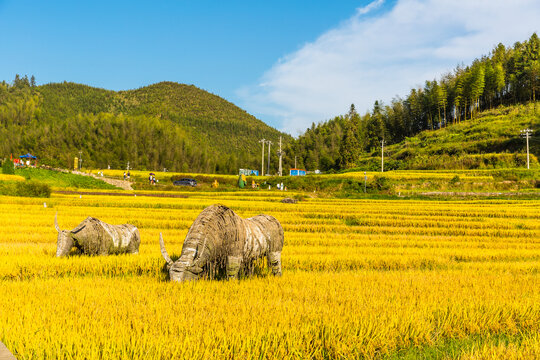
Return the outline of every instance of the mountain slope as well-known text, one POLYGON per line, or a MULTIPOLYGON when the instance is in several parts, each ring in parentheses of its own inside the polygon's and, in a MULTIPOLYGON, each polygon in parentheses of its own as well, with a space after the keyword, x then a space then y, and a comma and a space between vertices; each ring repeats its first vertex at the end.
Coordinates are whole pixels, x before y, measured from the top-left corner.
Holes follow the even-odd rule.
MULTIPOLYGON (((535 114, 533 104, 497 108, 479 113, 477 118, 432 131, 424 131, 399 143, 385 147, 385 169, 466 169, 512 167, 526 167, 526 140, 520 137, 521 130, 529 128, 534 131, 529 139, 529 145, 531 157, 531 165, 537 168, 540 155, 540 114, 535 114)), ((380 170, 380 155, 380 149, 360 158, 358 164, 362 167, 374 170, 380 170)))
POLYGON ((57 83, 34 87, 19 81, 12 86, 0 83, 0 134, 7 137, 8 141, 0 146, 4 156, 12 153, 33 152, 45 162, 54 165, 69 166, 82 149, 84 165, 88 167, 105 167, 124 168, 129 160, 131 167, 143 169, 156 169, 165 168, 180 171, 235 173, 239 167, 258 167, 260 150, 259 139, 266 138, 275 141, 282 135, 287 142, 290 137, 277 131, 231 103, 192 85, 164 82, 133 90, 116 92, 73 83, 57 83))

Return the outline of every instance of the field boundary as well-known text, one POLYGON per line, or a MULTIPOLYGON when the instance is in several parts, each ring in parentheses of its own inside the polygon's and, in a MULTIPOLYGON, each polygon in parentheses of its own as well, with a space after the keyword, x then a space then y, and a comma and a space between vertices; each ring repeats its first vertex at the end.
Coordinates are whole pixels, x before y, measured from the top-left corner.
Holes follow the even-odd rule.
POLYGON ((148 193, 120 193, 108 192, 86 191, 79 191, 61 190, 53 191, 53 193, 72 195, 96 195, 119 196, 125 196, 132 197, 136 196, 149 197, 177 198, 188 198, 188 196, 183 194, 176 194, 154 193, 156 194, 148 193))
POLYGON ((16 360, 15 356, 12 354, 2 342, 0 342, 0 360, 16 360))

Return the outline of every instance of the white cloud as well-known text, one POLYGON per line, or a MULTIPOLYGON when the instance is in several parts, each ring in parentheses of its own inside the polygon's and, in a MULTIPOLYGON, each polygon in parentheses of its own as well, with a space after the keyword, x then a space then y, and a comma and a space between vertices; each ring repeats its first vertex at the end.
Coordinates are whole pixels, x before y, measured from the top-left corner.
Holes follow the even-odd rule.
POLYGON ((459 63, 467 64, 475 58, 488 54, 497 43, 501 42, 507 46, 526 39, 534 32, 540 30, 540 1, 530 0, 399 0, 389 9, 374 15, 369 13, 382 5, 383 0, 377 0, 362 8, 357 9, 352 17, 337 27, 321 35, 316 41, 307 44, 297 51, 281 59, 263 75, 257 85, 243 88, 238 91, 246 109, 264 119, 273 118, 278 120, 281 129, 295 135, 306 129, 313 122, 323 121, 346 112, 351 103, 355 103, 358 110, 362 112, 371 108, 375 100, 389 101, 396 95, 405 96, 411 88, 451 70, 459 63))
POLYGON ((377 0, 370 3, 366 6, 358 8, 356 12, 357 15, 362 15, 366 14, 375 9, 381 6, 384 2, 384 0, 377 0))

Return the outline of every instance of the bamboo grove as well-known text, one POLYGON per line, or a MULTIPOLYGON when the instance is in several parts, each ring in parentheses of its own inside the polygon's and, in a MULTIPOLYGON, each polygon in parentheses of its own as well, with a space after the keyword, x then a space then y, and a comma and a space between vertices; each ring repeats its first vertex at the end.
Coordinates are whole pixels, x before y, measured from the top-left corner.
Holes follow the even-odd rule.
MULTIPOLYGON (((299 163, 309 169, 336 170, 355 167, 360 153, 380 152, 381 140, 385 140, 387 145, 397 143, 422 131, 438 129, 473 119, 479 112, 502 105, 506 106, 532 102, 536 114, 536 102, 540 85, 540 40, 535 32, 528 40, 506 47, 502 44, 497 45, 490 54, 475 60, 468 66, 460 65, 437 80, 427 80, 423 87, 414 88, 403 98, 397 97, 388 105, 376 100, 372 111, 362 116, 357 113, 353 104, 347 114, 317 125, 315 123, 302 135, 292 143, 285 153, 298 155, 299 163)), ((287 163, 294 163, 294 156, 287 159, 287 163)))
POLYGON ((389 358, 408 354, 419 357, 434 349, 449 358, 537 358, 540 354, 540 202, 533 200, 404 201, 394 200, 355 200, 308 197, 296 204, 281 204, 282 193, 267 191, 233 192, 185 192, 179 198, 142 196, 119 192, 117 196, 100 195, 92 194, 56 194, 45 200, 30 198, 2 197, 0 201, 0 309, 0 338, 19 359, 220 359, 224 358, 267 359, 389 358), (274 278, 262 267, 254 278, 237 281, 203 281, 183 284, 169 283, 157 241, 161 231, 167 239, 170 255, 178 255, 189 226, 204 207, 221 202, 246 218, 263 212, 275 216, 286 229, 282 278, 274 278), (89 214, 112 224, 131 223, 139 228, 142 240, 139 255, 55 258, 56 232, 52 222, 57 211, 61 228, 72 228, 89 214))

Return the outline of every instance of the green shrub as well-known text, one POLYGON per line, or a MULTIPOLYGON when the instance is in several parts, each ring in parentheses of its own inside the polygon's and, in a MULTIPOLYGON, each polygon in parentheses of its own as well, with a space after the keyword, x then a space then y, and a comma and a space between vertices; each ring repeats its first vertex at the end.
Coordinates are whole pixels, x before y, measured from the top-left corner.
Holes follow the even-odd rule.
POLYGON ((374 179, 374 188, 377 190, 386 190, 390 189, 390 184, 389 179, 383 176, 375 176, 374 179))
POLYGON ((456 175, 450 179, 449 183, 452 185, 454 185, 460 182, 460 179, 458 175, 456 175))
POLYGON ((302 201, 306 199, 307 197, 303 194, 294 194, 292 197, 292 198, 297 200, 298 201, 302 201))
POLYGON ((344 218, 343 221, 347 226, 357 226, 361 225, 361 221, 359 219, 352 216, 348 216, 344 218))
POLYGON ((498 180, 501 181, 516 181, 521 180, 522 176, 519 171, 515 170, 500 170, 492 173, 493 178, 498 180))
POLYGON ((15 171, 13 162, 9 159, 8 159, 4 161, 2 165, 2 173, 5 174, 15 174, 15 171))
MULTIPOLYGON (((373 158, 362 158, 357 161, 357 167, 340 171, 338 173, 354 172, 363 171, 371 171, 373 172, 381 170, 381 161, 380 157, 375 157, 373 158)), ((396 170, 400 170, 405 169, 406 165, 404 161, 400 160, 396 160, 389 158, 385 157, 384 164, 384 171, 396 170)))
POLYGON ((16 184, 16 196, 35 197, 50 197, 51 193, 51 188, 47 184, 39 182, 40 181, 31 180, 30 181, 18 182, 16 184))
POLYGON ((34 180, 28 181, 20 181, 14 182, 10 181, 0 182, 0 195, 16 196, 31 197, 50 197, 51 193, 51 188, 47 184, 39 182, 34 180))

